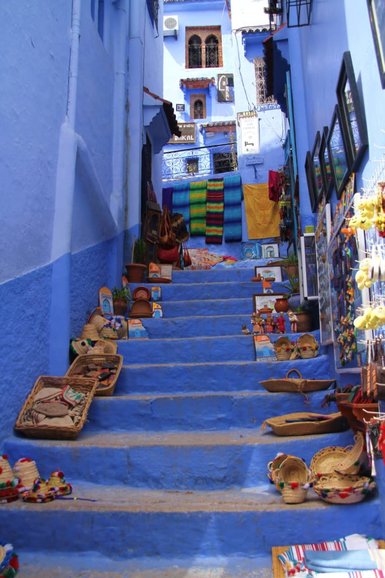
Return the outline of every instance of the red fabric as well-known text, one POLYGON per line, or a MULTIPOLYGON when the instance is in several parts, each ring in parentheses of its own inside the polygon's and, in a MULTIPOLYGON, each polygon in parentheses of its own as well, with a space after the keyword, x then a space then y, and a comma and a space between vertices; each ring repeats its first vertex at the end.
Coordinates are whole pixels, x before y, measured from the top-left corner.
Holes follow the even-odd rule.
POLYGON ((284 181, 284 177, 281 172, 270 170, 269 169, 268 180, 269 199, 277 203, 281 194, 284 181))

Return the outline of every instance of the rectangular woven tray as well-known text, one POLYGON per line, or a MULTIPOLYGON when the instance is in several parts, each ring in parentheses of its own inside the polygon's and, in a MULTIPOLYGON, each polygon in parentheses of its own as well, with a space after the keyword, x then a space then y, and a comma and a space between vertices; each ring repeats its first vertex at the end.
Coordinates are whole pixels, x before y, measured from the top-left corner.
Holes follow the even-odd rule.
POLYGON ((116 373, 108 385, 97 386, 95 392, 95 396, 109 396, 113 394, 123 363, 123 356, 118 354, 96 354, 88 353, 90 354, 79 355, 73 362, 67 371, 65 376, 78 376, 83 374, 83 370, 89 365, 93 365, 100 367, 106 362, 113 364, 116 369, 116 373))

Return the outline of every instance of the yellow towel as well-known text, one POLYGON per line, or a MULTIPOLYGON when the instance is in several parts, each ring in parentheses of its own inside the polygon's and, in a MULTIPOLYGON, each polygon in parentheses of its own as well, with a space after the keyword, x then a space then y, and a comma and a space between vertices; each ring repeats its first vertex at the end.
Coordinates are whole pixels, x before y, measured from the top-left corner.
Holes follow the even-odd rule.
POLYGON ((275 237, 279 237, 280 233, 279 225, 280 219, 278 203, 270 200, 268 196, 268 183, 262 184, 245 184, 243 187, 248 234, 248 239, 257 239, 275 237))

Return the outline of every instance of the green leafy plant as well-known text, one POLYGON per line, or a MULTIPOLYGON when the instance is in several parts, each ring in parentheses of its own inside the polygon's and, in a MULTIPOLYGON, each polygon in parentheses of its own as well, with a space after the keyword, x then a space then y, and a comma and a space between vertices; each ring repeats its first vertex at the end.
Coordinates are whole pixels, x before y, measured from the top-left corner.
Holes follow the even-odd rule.
POLYGON ((287 265, 298 265, 298 258, 297 254, 293 253, 292 253, 288 255, 287 256, 284 260, 284 264, 287 265))
POLYGON ((135 240, 133 248, 133 261, 134 263, 138 263, 145 264, 146 260, 147 248, 146 243, 143 238, 142 240, 141 238, 135 240))
POLYGON ((112 296, 114 301, 116 300, 120 300, 124 301, 128 304, 131 300, 131 292, 129 288, 127 287, 123 287, 119 288, 115 286, 112 290, 112 296))

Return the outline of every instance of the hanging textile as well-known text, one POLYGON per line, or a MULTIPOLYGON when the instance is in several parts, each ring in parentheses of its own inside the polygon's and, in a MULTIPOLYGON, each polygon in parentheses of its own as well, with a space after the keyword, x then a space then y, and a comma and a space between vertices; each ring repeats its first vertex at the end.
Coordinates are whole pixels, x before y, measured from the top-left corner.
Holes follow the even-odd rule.
POLYGON ((285 177, 283 173, 277 171, 269 170, 268 176, 269 186, 269 199, 273 201, 278 202, 283 189, 285 184, 285 177))
POLYGON ((196 182, 190 182, 190 236, 204 236, 206 233, 206 211, 207 189, 207 180, 196 182))
POLYGON ((174 185, 172 200, 172 213, 181 213, 188 228, 189 227, 190 219, 190 191, 189 182, 174 185))
POLYGON ((224 183, 222 178, 217 179, 212 179, 208 180, 207 189, 207 203, 206 226, 206 244, 221 244, 223 237, 224 209, 224 183))
POLYGON ((278 203, 269 200, 268 191, 268 183, 262 184, 248 184, 243 186, 248 234, 248 239, 255 239, 279 237, 280 233, 280 216, 278 203))
POLYGON ((162 189, 162 208, 166 207, 168 208, 170 213, 172 213, 172 206, 173 200, 172 202, 173 196, 173 187, 167 187, 162 189))
POLYGON ((242 192, 241 177, 237 175, 235 176, 228 176, 224 178, 224 237, 226 242, 238 242, 242 240, 242 192))

